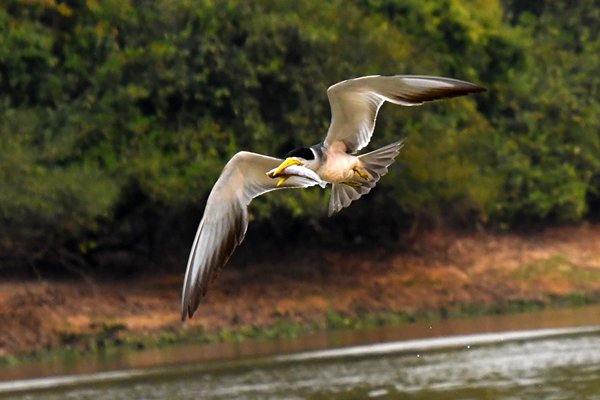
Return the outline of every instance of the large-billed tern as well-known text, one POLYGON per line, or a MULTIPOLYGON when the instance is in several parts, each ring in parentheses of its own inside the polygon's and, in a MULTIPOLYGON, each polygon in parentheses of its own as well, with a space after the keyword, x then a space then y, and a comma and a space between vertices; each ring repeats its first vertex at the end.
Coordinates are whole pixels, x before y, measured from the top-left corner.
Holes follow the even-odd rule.
POLYGON ((416 106, 428 101, 480 92, 486 89, 468 82, 441 77, 397 75, 393 76, 368 76, 342 81, 328 88, 327 92, 331 109, 331 123, 324 141, 312 146, 291 151, 284 160, 246 151, 236 153, 226 165, 210 194, 193 243, 187 266, 182 293, 182 319, 192 317, 209 285, 244 238, 248 224, 247 206, 252 199, 264 193, 277 189, 333 185, 329 205, 329 215, 333 214, 369 192, 387 171, 403 145, 403 139, 366 154, 354 155, 369 143, 374 130, 378 110, 385 101, 404 106, 416 106))

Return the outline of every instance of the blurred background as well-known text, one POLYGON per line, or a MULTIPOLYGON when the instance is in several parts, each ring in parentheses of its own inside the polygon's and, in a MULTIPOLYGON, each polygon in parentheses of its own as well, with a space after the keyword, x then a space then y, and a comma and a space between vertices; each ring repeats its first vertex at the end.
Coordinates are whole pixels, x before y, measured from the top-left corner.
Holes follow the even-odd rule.
POLYGON ((66 347, 90 354, 110 346, 151 346, 132 333, 169 343, 201 336, 205 342, 259 336, 268 328, 277 337, 332 328, 420 321, 429 313, 446 318, 458 309, 460 315, 542 307, 568 298, 569 305, 596 302, 600 286, 600 108, 600 3, 596 0, 560 1, 538 0, 365 0, 281 2, 275 1, 152 0, 4 0, 0 5, 0 271, 0 320, 7 328, 0 336, 0 357, 20 365, 23 356, 66 347), (252 203, 249 235, 194 320, 185 326, 178 321, 178 297, 187 255, 208 194, 226 162, 240 149, 281 157, 291 149, 323 140, 330 118, 326 87, 342 80, 370 74, 440 75, 469 81, 487 87, 487 93, 412 107, 382 106, 370 150, 407 136, 407 143, 390 172, 372 193, 331 219, 326 215, 329 192, 316 189, 268 194, 252 203))
POLYGON ((340 80, 371 74, 424 74, 454 77, 487 86, 488 93, 409 109, 386 105, 381 111, 371 149, 407 136, 407 145, 392 171, 366 202, 358 202, 332 224, 326 218, 327 191, 299 191, 266 197, 253 206, 253 231, 277 225, 278 235, 297 225, 323 225, 339 234, 352 230, 354 213, 405 229, 418 221, 504 228, 578 221, 599 216, 600 180, 599 12, 596 1, 560 2, 528 1, 400 1, 304 2, 295 5, 270 2, 153 1, 5 1, 1 8, 1 117, 0 202, 2 267, 35 265, 42 270, 53 264, 77 263, 114 268, 115 253, 153 258, 175 252, 179 258, 187 251, 209 191, 227 160, 240 149, 281 156, 294 147, 321 142, 328 128, 330 113, 325 90, 340 80))

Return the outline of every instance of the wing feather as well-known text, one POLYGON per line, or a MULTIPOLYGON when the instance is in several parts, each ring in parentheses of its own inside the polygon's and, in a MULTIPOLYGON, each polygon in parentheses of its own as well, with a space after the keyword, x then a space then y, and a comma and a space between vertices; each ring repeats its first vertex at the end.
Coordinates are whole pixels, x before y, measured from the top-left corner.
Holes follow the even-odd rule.
POLYGON ((465 81, 441 77, 423 76, 395 75, 397 76, 369 76, 343 81, 331 86, 327 91, 330 104, 332 117, 330 127, 324 142, 326 146, 330 146, 335 142, 343 142, 348 153, 354 153, 367 145, 372 137, 378 112, 382 104, 387 101, 400 105, 409 106, 420 105, 428 101, 465 95, 471 93, 486 91, 481 87, 465 81))
MULTIPOLYGON (((284 160, 248 152, 239 152, 228 162, 209 195, 203 217, 197 230, 188 261, 182 293, 182 319, 192 316, 206 292, 208 286, 217 276, 221 268, 225 265, 237 246, 243 241, 248 225, 248 216, 247 207, 253 198, 272 190, 279 189, 276 185, 278 180, 266 177, 266 172, 278 166, 284 160)), ((312 186, 318 183, 310 179, 292 176, 279 188, 300 188, 312 186)))

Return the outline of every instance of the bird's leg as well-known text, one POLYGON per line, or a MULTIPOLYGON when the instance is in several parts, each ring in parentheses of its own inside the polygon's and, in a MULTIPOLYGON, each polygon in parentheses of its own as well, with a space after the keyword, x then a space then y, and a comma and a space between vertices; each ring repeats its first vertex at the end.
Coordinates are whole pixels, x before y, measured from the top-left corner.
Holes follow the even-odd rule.
MULTIPOLYGON (((283 171, 288 167, 294 165, 301 165, 302 167, 303 163, 302 162, 294 158, 288 158, 280 164, 277 168, 266 173, 271 178, 275 178, 280 176, 283 171)), ((278 186, 283 183, 281 180, 278 182, 278 186)))
POLYGON ((366 181, 372 180, 371 179, 371 177, 367 170, 358 165, 357 165, 352 168, 352 169, 354 172, 356 174, 361 178, 366 181))

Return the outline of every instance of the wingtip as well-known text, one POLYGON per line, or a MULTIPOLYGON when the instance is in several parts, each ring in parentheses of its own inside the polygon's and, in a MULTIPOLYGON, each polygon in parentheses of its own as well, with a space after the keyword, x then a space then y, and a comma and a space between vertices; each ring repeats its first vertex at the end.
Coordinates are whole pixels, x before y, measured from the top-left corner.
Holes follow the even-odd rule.
POLYGON ((192 300, 188 297, 189 298, 184 298, 184 299, 181 305, 181 318, 182 322, 186 322, 186 319, 191 319, 197 307, 193 307, 193 302, 189 301, 192 300))
POLYGON ((182 307, 181 314, 181 318, 182 322, 186 322, 185 321, 188 317, 188 308, 187 304, 184 304, 182 307))
POLYGON ((485 87, 474 84, 473 83, 474 88, 473 92, 476 93, 482 92, 486 92, 487 90, 487 88, 485 87))
POLYGON ((191 320, 195 312, 195 310, 192 310, 191 305, 189 305, 184 309, 182 311, 182 316, 181 314, 182 322, 185 322, 187 318, 188 319, 191 320))
POLYGON ((484 87, 474 83, 466 81, 458 80, 462 86, 463 90, 467 93, 475 93, 484 92, 488 89, 484 87))

